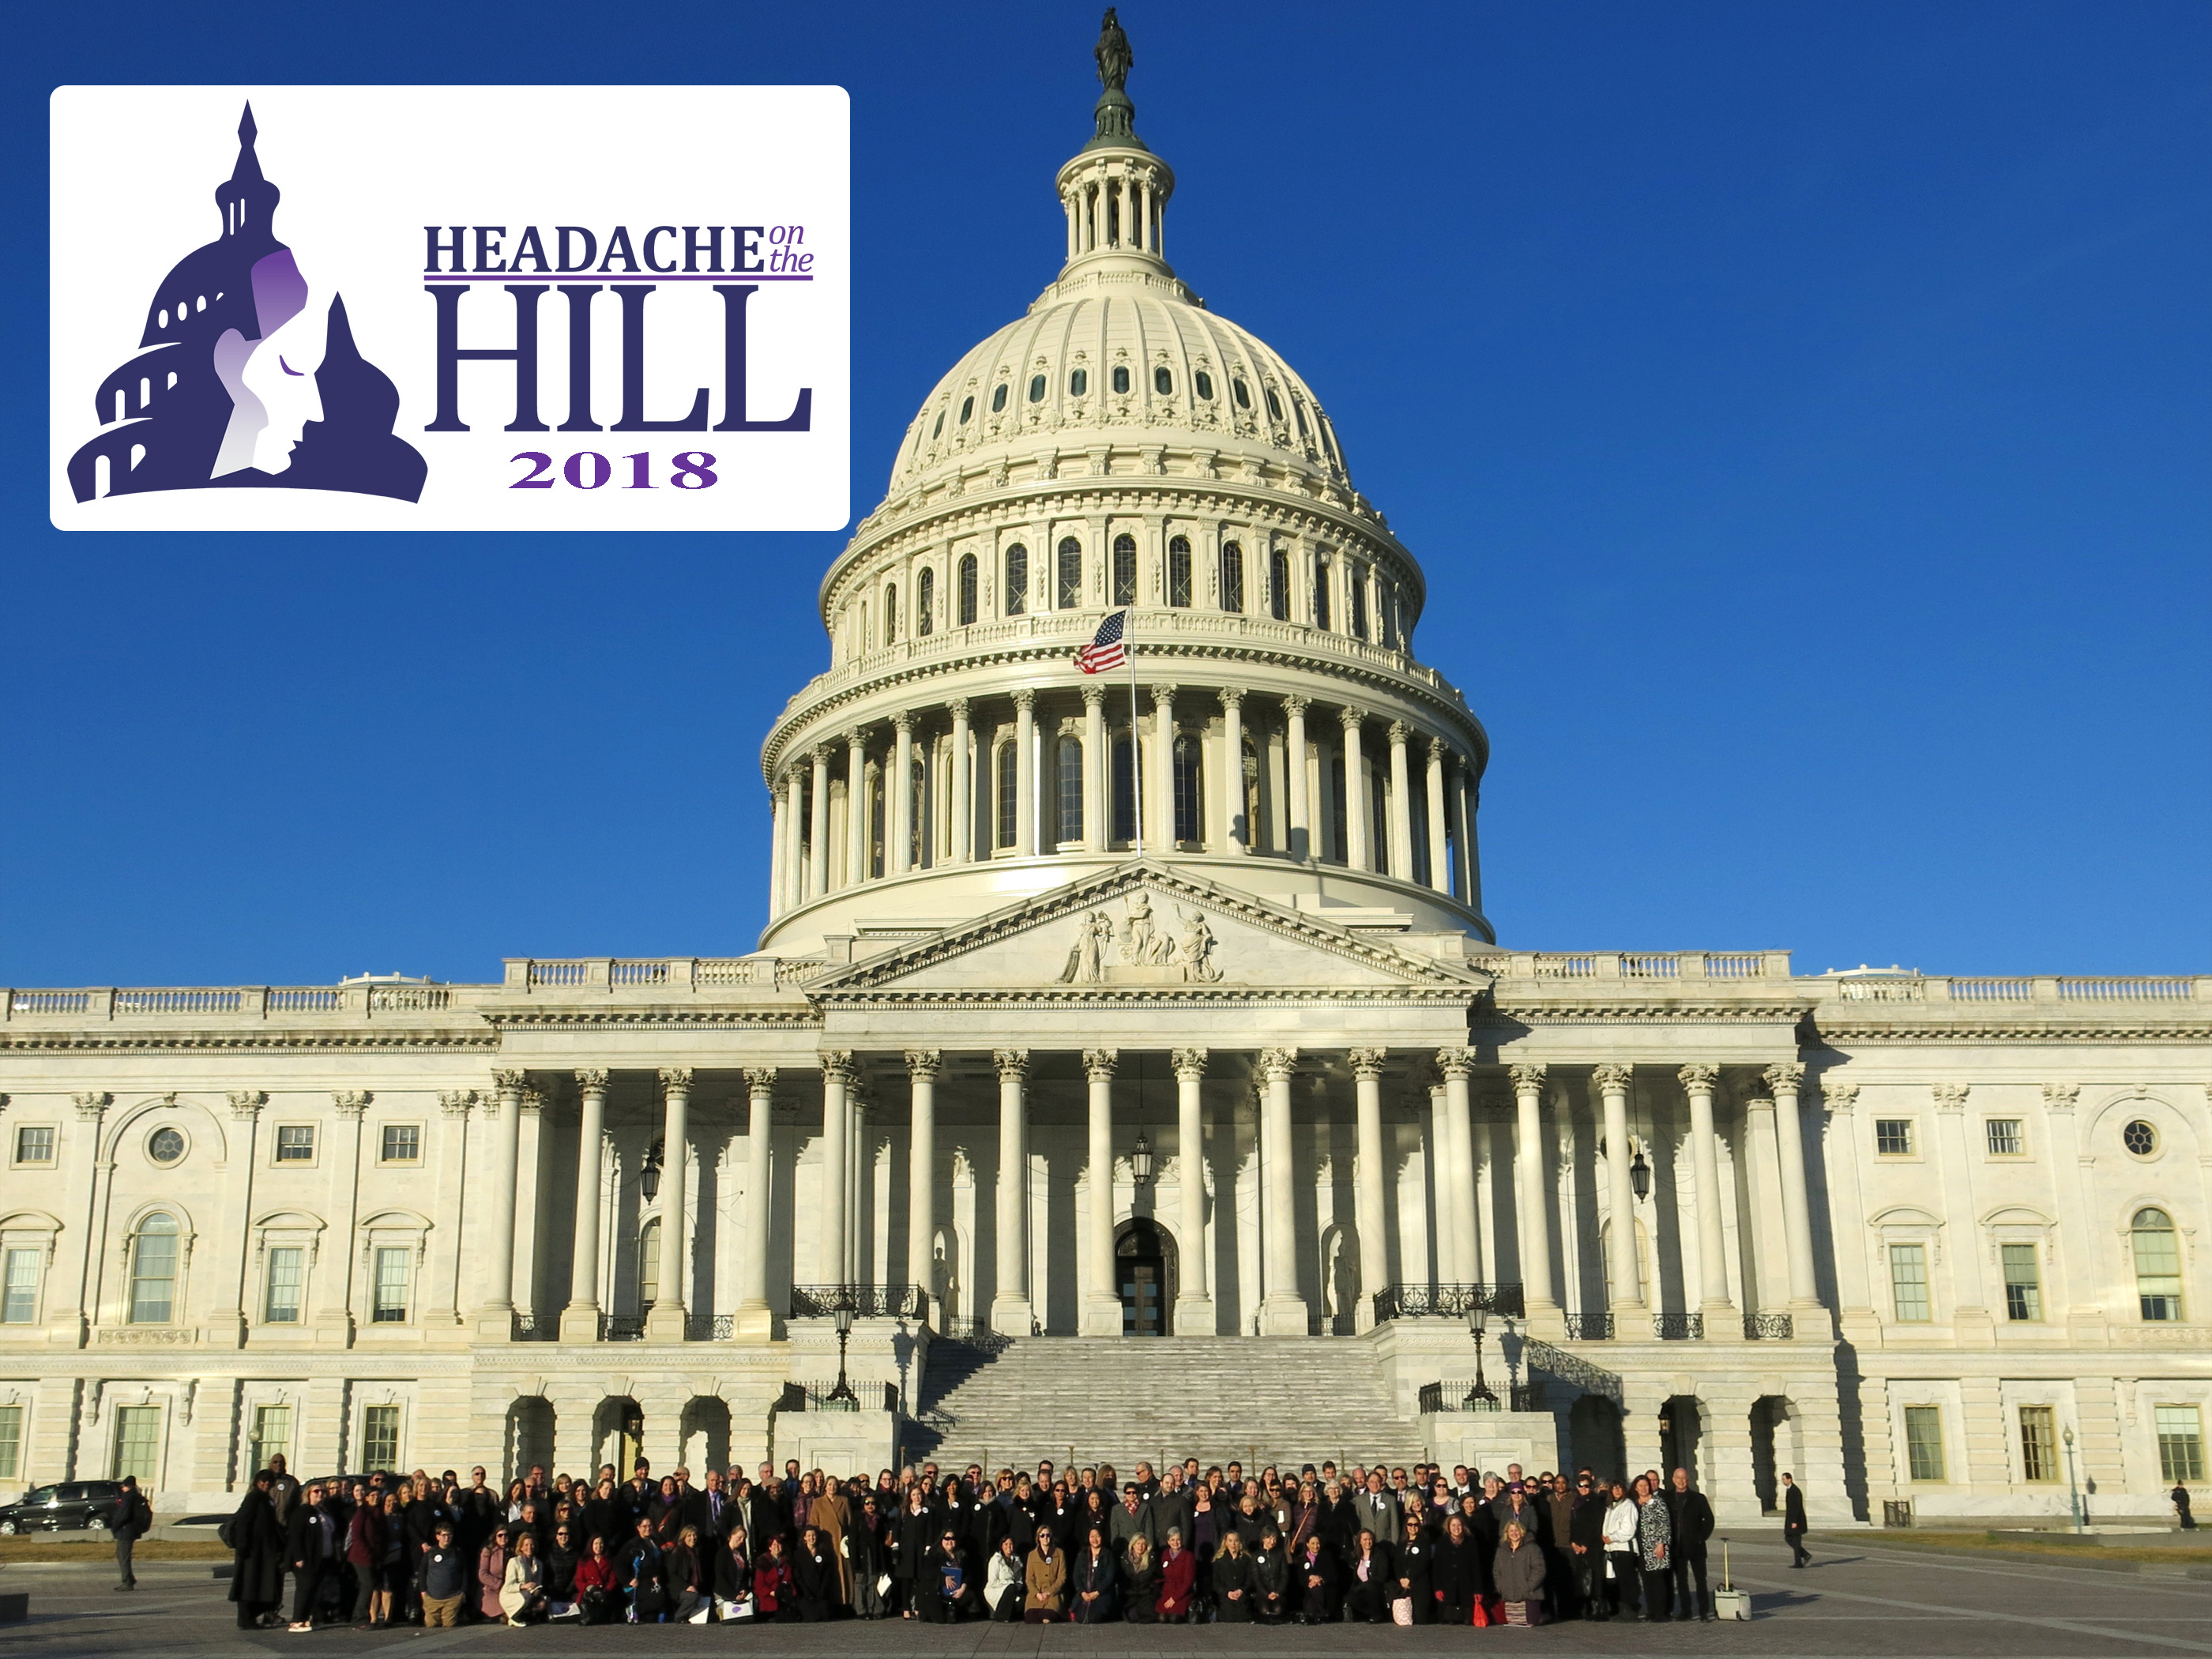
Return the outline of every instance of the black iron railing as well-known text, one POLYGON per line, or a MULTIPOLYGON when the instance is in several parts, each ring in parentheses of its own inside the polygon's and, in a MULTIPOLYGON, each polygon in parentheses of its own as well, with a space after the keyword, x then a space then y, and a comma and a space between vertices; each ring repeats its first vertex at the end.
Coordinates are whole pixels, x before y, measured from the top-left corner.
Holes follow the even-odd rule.
POLYGON ((621 1315, 605 1314, 600 1317, 600 1340, 608 1342, 642 1340, 646 1321, 644 1314, 621 1315))
POLYGON ((1447 1380, 1422 1386, 1419 1391, 1419 1413, 1497 1413, 1505 1408, 1497 1394, 1485 1383, 1480 1385, 1468 1380, 1447 1380))
POLYGON ((685 1340, 696 1341, 732 1340, 734 1328, 734 1315, 705 1313, 687 1315, 684 1333, 685 1340))
POLYGON ((1794 1318, 1790 1313, 1754 1313, 1743 1316, 1743 1334, 1745 1340, 1787 1340, 1794 1337, 1794 1318))
POLYGON ((841 1398, 835 1381, 796 1381, 785 1382, 778 1407, 779 1412, 821 1412, 878 1410, 901 1414, 905 1409, 902 1389, 894 1382, 856 1382, 848 1383, 844 1397, 841 1398))
POLYGON ((821 1284, 791 1286, 790 1318, 830 1317, 842 1310, 849 1310, 855 1318, 888 1318, 917 1320, 926 1317, 928 1299, 925 1288, 917 1285, 821 1284))
POLYGON ((1613 1316, 1610 1312, 1595 1314, 1571 1312, 1565 1315, 1565 1334, 1570 1340, 1612 1340, 1615 1334, 1613 1316))
POLYGON ((1702 1340, 1705 1333, 1702 1313, 1669 1313, 1661 1312, 1653 1316, 1654 1336, 1662 1340, 1702 1340))
POLYGON ((1375 1322, 1381 1324, 1397 1318, 1446 1317, 1464 1320, 1477 1309, 1503 1317, 1520 1318, 1524 1313, 1522 1286, 1520 1282, 1389 1285, 1373 1294, 1375 1322))
POLYGON ((949 1316, 934 1328, 937 1339, 993 1354, 1002 1353, 1013 1346, 1014 1337, 993 1330, 986 1318, 977 1316, 949 1316))
POLYGON ((1531 1371, 1542 1370, 1586 1394, 1599 1395, 1621 1405, 1626 1401, 1622 1377, 1546 1342, 1530 1338, 1522 1344, 1522 1360, 1531 1371))
POLYGON ((517 1311, 512 1316, 511 1340, 516 1342, 543 1341, 556 1341, 560 1338, 558 1316, 544 1316, 517 1311))

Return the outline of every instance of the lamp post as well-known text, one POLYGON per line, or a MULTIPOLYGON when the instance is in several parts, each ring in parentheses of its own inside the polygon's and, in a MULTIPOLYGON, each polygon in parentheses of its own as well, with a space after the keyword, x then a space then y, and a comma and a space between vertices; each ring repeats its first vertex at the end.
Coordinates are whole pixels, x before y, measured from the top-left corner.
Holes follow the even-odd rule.
POLYGON ((1475 1346, 1476 1375, 1474 1382, 1462 1403, 1469 1409, 1497 1409, 1498 1401, 1493 1391, 1488 1389, 1484 1373, 1483 1348, 1486 1331, 1487 1314, 1478 1294, 1471 1304, 1468 1316, 1470 1333, 1475 1346))
POLYGON ((663 1149, 663 1143, 657 1139, 649 1148, 640 1172, 640 1189, 644 1200, 650 1203, 656 1198, 660 1185, 663 1149))
POLYGON ((2069 1425, 2063 1431, 2063 1438, 2068 1465, 2070 1506, 2074 1528, 2077 1534, 2084 1530, 2086 1520, 2076 1478, 2075 1452, 2075 1433, 2069 1425))
POLYGON ((836 1386, 824 1401, 825 1407, 834 1406, 837 1409, 858 1411, 858 1397, 849 1385, 847 1372, 847 1351, 855 1313, 849 1297, 841 1299, 834 1316, 840 1346, 839 1372, 836 1386))

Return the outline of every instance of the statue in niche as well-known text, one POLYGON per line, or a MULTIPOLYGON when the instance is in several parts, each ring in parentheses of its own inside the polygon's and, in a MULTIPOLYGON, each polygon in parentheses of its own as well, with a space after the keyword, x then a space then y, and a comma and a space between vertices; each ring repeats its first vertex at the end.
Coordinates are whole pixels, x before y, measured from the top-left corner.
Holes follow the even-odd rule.
POLYGON ((1103 911, 1091 911, 1079 920, 1075 940, 1059 981, 1064 983, 1100 983, 1106 978, 1107 951, 1114 937, 1115 928, 1111 919, 1103 911))
POLYGON ((1198 911, 1178 910, 1182 923, 1178 944, 1183 979, 1188 982, 1211 983, 1220 980, 1220 969, 1212 964, 1212 957, 1217 941, 1204 915, 1198 911))

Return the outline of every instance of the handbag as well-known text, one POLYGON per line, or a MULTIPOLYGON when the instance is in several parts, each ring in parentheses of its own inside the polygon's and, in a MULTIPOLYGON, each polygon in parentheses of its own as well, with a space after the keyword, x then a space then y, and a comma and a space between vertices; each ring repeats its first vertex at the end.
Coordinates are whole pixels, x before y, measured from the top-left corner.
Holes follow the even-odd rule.
POLYGON ((1410 1627, 1413 1622, 1413 1601, 1408 1595, 1393 1598, 1391 1605, 1393 1622, 1398 1626, 1410 1627))

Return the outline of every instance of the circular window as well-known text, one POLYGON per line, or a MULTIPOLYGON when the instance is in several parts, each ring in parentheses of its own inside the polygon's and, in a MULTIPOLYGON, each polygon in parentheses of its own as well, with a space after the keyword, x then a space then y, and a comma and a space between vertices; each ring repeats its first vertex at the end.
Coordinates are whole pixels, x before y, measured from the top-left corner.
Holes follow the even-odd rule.
POLYGON ((2154 1126, 2144 1120, 2137 1119, 2128 1122, 2122 1133, 2123 1145, 2130 1153, 2138 1157, 2148 1157, 2157 1150, 2158 1138, 2154 1126))
POLYGON ((173 1164, 181 1158, 185 1150, 185 1142, 182 1134, 174 1128, 164 1127, 155 1131, 148 1142, 148 1153, 153 1162, 161 1165, 173 1164))

